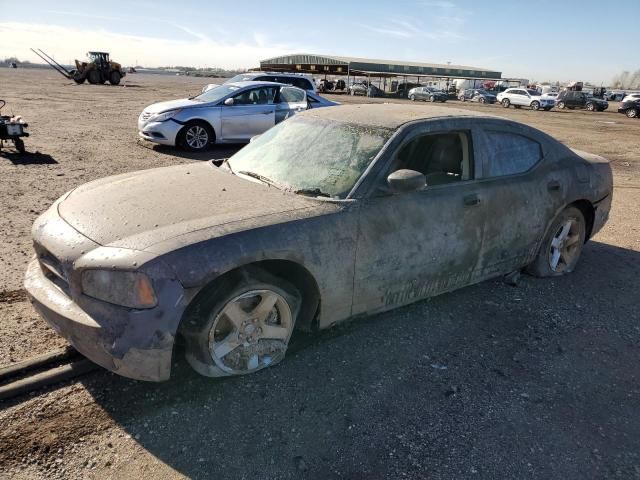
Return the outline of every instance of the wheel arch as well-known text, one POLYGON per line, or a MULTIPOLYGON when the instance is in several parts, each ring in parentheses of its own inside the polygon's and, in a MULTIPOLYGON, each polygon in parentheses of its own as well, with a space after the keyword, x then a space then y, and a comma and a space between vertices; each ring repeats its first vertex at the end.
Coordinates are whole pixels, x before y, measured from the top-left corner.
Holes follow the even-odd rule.
POLYGON ((584 216, 585 220, 585 242, 590 239, 593 228, 595 217, 595 209, 592 203, 588 200, 584 199, 580 199, 566 206, 572 206, 578 208, 584 216))
POLYGON ((309 331, 315 330, 316 322, 320 307, 320 290, 315 278, 308 269, 295 261, 279 259, 257 261, 238 266, 221 274, 200 287, 191 299, 180 320, 180 324, 193 313, 202 298, 223 282, 234 281, 249 276, 252 269, 259 269, 284 280, 298 288, 302 297, 302 303, 294 329, 309 331))
POLYGON ((194 117, 179 123, 183 124, 176 136, 177 140, 182 138, 185 130, 189 126, 195 123, 202 123, 206 124, 212 133, 212 140, 209 142, 212 144, 216 143, 217 137, 217 133, 214 127, 211 122, 201 117, 194 117))

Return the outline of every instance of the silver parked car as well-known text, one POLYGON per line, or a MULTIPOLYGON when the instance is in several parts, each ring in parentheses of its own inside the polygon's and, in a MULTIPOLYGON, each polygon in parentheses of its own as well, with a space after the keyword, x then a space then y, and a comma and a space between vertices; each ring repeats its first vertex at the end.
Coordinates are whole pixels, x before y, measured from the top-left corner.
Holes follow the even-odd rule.
POLYGON ((570 149, 541 131, 513 121, 453 108, 379 104, 314 109, 293 117, 260 136, 217 168, 210 162, 133 172, 88 183, 62 196, 35 222, 32 232, 36 256, 29 265, 24 284, 33 304, 49 324, 92 361, 121 375, 144 380, 167 380, 170 374, 176 336, 184 338, 188 362, 201 374, 213 376, 245 374, 273 365, 284 357, 293 329, 327 328, 350 317, 387 310, 523 268, 538 276, 560 276, 574 270, 585 242, 606 224, 613 192, 611 168, 604 158, 570 149))
POLYGON ((203 151, 212 143, 243 143, 260 134, 289 117, 308 108, 307 94, 303 89, 279 83, 246 81, 221 85, 197 96, 185 99, 157 103, 145 108, 138 119, 139 136, 148 141, 165 145, 178 145, 192 151, 203 151))

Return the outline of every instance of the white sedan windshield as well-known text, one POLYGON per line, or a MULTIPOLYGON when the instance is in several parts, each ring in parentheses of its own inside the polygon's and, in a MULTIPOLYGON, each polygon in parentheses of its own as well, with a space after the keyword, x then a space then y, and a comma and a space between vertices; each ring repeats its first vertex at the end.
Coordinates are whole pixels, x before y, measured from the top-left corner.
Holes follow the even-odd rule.
POLYGON ((221 85, 211 89, 191 99, 194 100, 208 103, 217 101, 240 89, 240 87, 232 85, 221 85))

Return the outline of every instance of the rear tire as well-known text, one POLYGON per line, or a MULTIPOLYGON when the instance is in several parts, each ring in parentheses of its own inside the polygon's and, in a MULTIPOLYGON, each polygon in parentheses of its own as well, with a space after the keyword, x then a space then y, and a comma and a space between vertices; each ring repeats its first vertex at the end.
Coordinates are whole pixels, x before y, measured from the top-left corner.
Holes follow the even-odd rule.
POLYGON ((120 83, 121 77, 120 73, 119 72, 114 70, 115 71, 110 72, 109 77, 109 82, 113 85, 117 85, 120 83))
POLYGON ((509 108, 510 106, 510 100, 508 99, 503 99, 503 101, 501 103, 504 108, 509 108))
POLYGON ((301 294, 293 285, 260 269, 248 267, 244 272, 217 283, 207 289, 190 309, 179 329, 186 342, 186 359, 195 371, 205 376, 216 377, 248 374, 278 363, 284 358, 301 304, 301 294))
POLYGON ((526 267, 527 272, 538 277, 550 277, 563 275, 573 271, 579 259, 585 240, 586 230, 584 217, 581 211, 575 207, 569 206, 562 211, 552 223, 540 247, 538 254, 532 263, 526 267))
POLYGON ((95 85, 101 83, 101 78, 100 73, 96 70, 92 70, 88 72, 87 77, 88 80, 90 84, 95 85))
POLYGON ((178 134, 178 142, 182 147, 188 151, 197 152, 205 151, 215 140, 215 135, 211 127, 207 123, 200 121, 189 122, 178 134))

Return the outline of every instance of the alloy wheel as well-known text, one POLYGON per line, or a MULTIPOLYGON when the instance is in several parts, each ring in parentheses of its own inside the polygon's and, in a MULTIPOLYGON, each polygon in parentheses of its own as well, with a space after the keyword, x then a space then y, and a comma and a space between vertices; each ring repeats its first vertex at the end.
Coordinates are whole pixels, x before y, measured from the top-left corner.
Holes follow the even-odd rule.
POLYGON ((194 125, 189 127, 185 135, 185 139, 188 146, 194 150, 198 150, 202 149, 208 145, 209 139, 209 135, 206 129, 199 125, 194 125))
POLYGON ((271 290, 252 290, 230 300, 216 317, 209 333, 209 351, 213 360, 218 367, 229 374, 243 374, 252 372, 278 362, 284 357, 289 339, 293 329, 292 313, 288 303, 281 295, 271 290))
POLYGON ((568 269, 572 268, 580 252, 579 244, 580 240, 580 236, 579 225, 577 221, 573 219, 569 219, 558 229, 551 242, 548 258, 551 270, 555 272, 562 272, 568 269))

